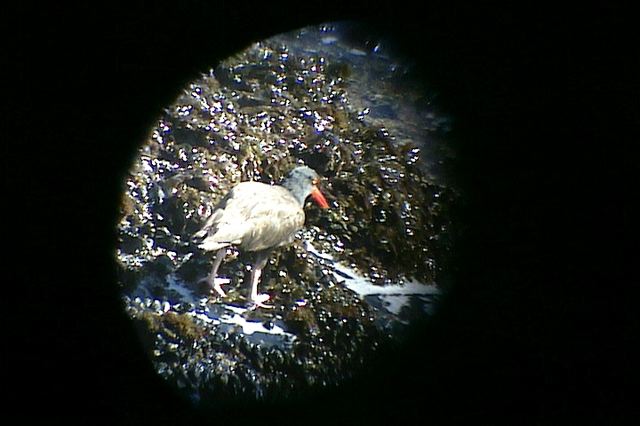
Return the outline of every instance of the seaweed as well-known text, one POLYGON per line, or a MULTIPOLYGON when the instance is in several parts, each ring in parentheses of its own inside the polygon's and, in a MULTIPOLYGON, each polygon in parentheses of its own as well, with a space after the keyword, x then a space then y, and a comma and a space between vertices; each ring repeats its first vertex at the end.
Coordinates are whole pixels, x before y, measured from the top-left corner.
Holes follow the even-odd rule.
MULTIPOLYGON (((394 121, 367 118, 368 111, 357 108, 349 90, 358 73, 346 59, 313 52, 288 49, 285 36, 260 42, 226 60, 194 82, 164 112, 140 149, 124 187, 117 253, 119 276, 127 312, 136 322, 154 364, 161 375, 199 401, 249 396, 256 398, 293 395, 300 390, 335 384, 355 373, 391 337, 376 324, 376 309, 341 284, 325 262, 309 254, 302 241, 311 241, 317 250, 352 268, 379 286, 411 280, 436 283, 450 247, 447 236, 452 226, 447 214, 457 192, 430 173, 423 154, 425 140, 411 140, 392 129, 402 128, 402 118, 394 108, 394 121), (297 338, 292 344, 270 345, 252 342, 241 330, 203 319, 220 301, 210 300, 201 306, 185 302, 167 277, 177 276, 186 291, 205 297, 197 282, 207 274, 211 259, 190 241, 218 201, 237 183, 248 179, 277 184, 296 164, 306 163, 324 177, 322 184, 332 207, 325 212, 309 204, 306 209, 306 225, 291 246, 275 250, 262 276, 262 288, 273 296, 274 310, 244 312, 246 320, 259 321, 268 329, 282 327, 297 338), (161 300, 169 307, 157 308, 161 300)), ((252 254, 233 251, 220 269, 236 283, 242 282, 252 254)), ((243 295, 232 286, 225 304, 242 305, 243 295)))

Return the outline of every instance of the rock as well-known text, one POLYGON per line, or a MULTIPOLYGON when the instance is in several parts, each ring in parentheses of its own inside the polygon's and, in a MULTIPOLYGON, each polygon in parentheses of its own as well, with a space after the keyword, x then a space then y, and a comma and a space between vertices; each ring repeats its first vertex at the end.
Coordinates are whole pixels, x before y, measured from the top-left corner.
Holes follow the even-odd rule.
MULTIPOLYGON (((131 169, 122 203, 117 257, 127 314, 134 320, 158 373, 200 403, 228 398, 275 398, 336 384, 353 375, 391 339, 389 325, 402 319, 370 297, 364 298, 342 284, 358 274, 379 286, 400 285, 408 279, 433 284, 448 252, 449 208, 456 198, 455 191, 432 173, 422 145, 431 132, 444 126, 442 117, 421 109, 403 116, 398 109, 418 104, 404 76, 397 80, 397 66, 390 67, 388 56, 371 57, 351 54, 339 39, 322 44, 320 31, 309 29, 300 36, 286 34, 258 43, 219 64, 213 72, 195 81, 159 119, 131 169), (189 241, 216 203, 233 186, 244 179, 276 183, 301 160, 324 176, 331 209, 323 213, 314 206, 307 209, 307 225, 290 247, 277 250, 261 279, 275 306, 273 310, 245 310, 242 281, 251 255, 234 252, 219 269, 232 280, 227 299, 208 298, 197 282, 208 274, 210 260, 189 241), (349 266, 349 272, 338 273, 334 262, 349 266), (304 242, 309 242, 318 252, 311 254, 304 242)), ((405 321, 425 311, 418 306, 399 311, 405 321)))

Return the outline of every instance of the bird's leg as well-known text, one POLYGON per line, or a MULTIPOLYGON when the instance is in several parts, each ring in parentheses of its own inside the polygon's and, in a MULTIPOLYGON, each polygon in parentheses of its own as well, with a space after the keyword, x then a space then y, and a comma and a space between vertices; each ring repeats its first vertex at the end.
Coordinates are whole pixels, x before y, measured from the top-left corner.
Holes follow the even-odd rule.
POLYGON ((226 284, 230 282, 230 279, 226 278, 217 278, 217 272, 220 266, 220 265, 226 254, 226 248, 220 248, 216 254, 212 268, 210 274, 206 280, 209 284, 211 288, 217 292, 221 297, 227 296, 221 287, 221 284, 226 284))
POLYGON ((266 301, 271 297, 267 294, 258 294, 257 291, 258 284, 262 273, 262 270, 265 266, 267 262, 268 258, 268 251, 261 251, 256 253, 256 258, 255 262, 251 271, 250 282, 250 286, 249 298, 251 302, 258 306, 266 308, 271 308, 273 307, 262 303, 266 301))

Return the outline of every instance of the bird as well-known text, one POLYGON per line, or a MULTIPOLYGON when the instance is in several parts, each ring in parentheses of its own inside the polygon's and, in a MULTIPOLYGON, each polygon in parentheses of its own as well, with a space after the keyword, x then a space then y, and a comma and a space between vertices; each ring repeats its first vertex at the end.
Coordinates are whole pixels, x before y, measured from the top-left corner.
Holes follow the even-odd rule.
POLYGON ((292 170, 279 186, 253 181, 240 182, 232 188, 215 207, 212 213, 200 230, 194 236, 199 248, 207 252, 216 251, 210 274, 202 281, 207 281, 211 289, 224 298, 225 293, 221 286, 230 282, 228 278, 217 277, 217 272, 229 246, 234 246, 241 250, 255 253, 249 283, 248 299, 253 305, 268 308, 273 306, 263 304, 271 297, 267 294, 259 294, 257 290, 261 274, 273 249, 293 243, 295 233, 303 227, 305 220, 304 205, 309 195, 323 210, 330 206, 318 187, 320 177, 315 170, 307 166, 298 166, 292 170))

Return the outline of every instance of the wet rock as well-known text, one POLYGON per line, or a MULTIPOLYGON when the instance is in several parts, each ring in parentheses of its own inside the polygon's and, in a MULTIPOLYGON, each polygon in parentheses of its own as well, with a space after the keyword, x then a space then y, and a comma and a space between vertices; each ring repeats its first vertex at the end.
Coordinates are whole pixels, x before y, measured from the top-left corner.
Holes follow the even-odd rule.
POLYGON ((326 31, 308 30, 305 36, 283 35, 258 43, 223 62, 189 86, 164 113, 142 147, 126 181, 122 204, 117 258, 125 308, 137 326, 158 373, 200 403, 224 399, 285 397, 304 390, 334 385, 353 374, 389 341, 394 322, 409 321, 425 312, 418 301, 398 314, 388 311, 379 299, 357 295, 343 283, 356 274, 383 289, 412 279, 424 283, 436 282, 449 247, 447 233, 452 226, 447 215, 456 193, 431 171, 431 159, 424 156, 429 135, 446 125, 432 112, 405 110, 408 98, 413 108, 423 101, 410 97, 411 88, 383 54, 372 61, 337 41, 323 43, 326 31), (244 282, 252 255, 231 249, 219 272, 231 279, 226 299, 211 294, 199 281, 208 275, 212 257, 201 252, 190 240, 218 202, 236 183, 247 180, 277 183, 296 165, 303 162, 320 172, 331 208, 325 211, 308 205, 305 227, 291 246, 275 250, 262 276, 261 290, 270 294, 274 309, 247 310, 244 282), (372 100, 371 87, 379 88, 380 95, 372 100), (348 272, 339 272, 337 262, 350 268, 348 272), (309 242, 318 251, 311 254, 305 242, 309 242))

